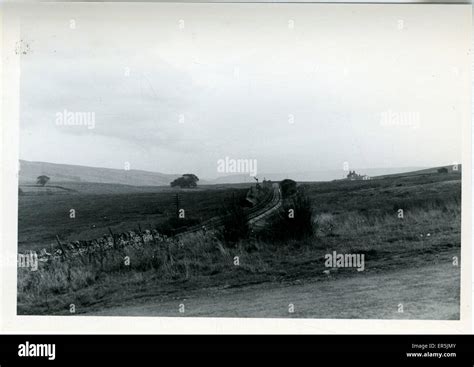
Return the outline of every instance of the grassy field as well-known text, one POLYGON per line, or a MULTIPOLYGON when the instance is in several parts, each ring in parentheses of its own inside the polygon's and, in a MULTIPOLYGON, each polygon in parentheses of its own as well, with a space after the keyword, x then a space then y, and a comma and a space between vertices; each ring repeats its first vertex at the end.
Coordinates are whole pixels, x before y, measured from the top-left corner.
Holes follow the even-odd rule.
MULTIPOLYGON (((178 301, 192 294, 198 304, 206 305, 206 293, 233 289, 233 297, 246 297, 252 294, 252 287, 263 289, 287 285, 310 284, 307 288, 301 288, 302 292, 323 292, 319 299, 324 299, 324 292, 330 292, 322 284, 329 278, 333 280, 332 293, 345 294, 344 284, 357 284, 356 278, 362 281, 358 299, 345 298, 344 309, 331 314, 330 309, 320 314, 307 310, 301 317, 338 317, 350 314, 355 316, 363 298, 384 286, 379 279, 388 278, 393 285, 405 282, 403 275, 419 271, 416 285, 399 288, 400 296, 417 296, 416 287, 430 289, 439 284, 440 288, 436 294, 424 292, 421 310, 427 310, 425 317, 418 312, 408 313, 406 317, 450 319, 459 317, 459 268, 452 265, 453 257, 460 257, 461 191, 461 177, 459 173, 431 174, 395 176, 367 181, 339 181, 301 184, 299 188, 312 202, 314 234, 305 238, 270 241, 257 233, 234 244, 226 243, 218 233, 191 234, 178 241, 167 243, 157 243, 141 248, 128 248, 120 253, 108 252, 99 267, 97 261, 80 260, 56 263, 35 272, 19 268, 18 309, 19 314, 69 314, 69 304, 75 304, 77 314, 99 314, 109 307, 121 314, 130 314, 127 310, 148 310, 153 305, 174 305, 178 301), (352 268, 332 269, 328 272, 324 265, 324 255, 332 252, 365 254, 365 271, 361 273, 352 268), (451 269, 449 277, 441 282, 439 269, 451 269), (131 266, 122 266, 123 256, 131 257, 131 266), (403 209, 403 218, 399 217, 399 209, 403 209)), ((130 222, 142 221, 148 207, 144 204, 152 198, 157 199, 160 194, 137 194, 136 198, 149 197, 140 204, 131 201, 121 210, 132 218, 130 222)), ((206 312, 203 305, 196 314, 203 316, 235 316, 237 311, 212 311, 227 308, 223 303, 206 312)), ((196 190, 194 205, 201 205, 212 192, 196 190)), ((385 313, 372 312, 369 308, 359 315, 394 317, 387 309, 385 313)), ((219 195, 224 198, 229 192, 217 190, 212 193, 214 203, 219 195)), ((119 196, 100 203, 107 204, 121 202, 119 196)), ((292 298, 299 299, 303 296, 294 290, 292 298)), ((34 234, 35 230, 24 226, 23 230, 34 234)), ((268 309, 267 317, 278 311, 268 309)), ((389 300, 388 296, 379 303, 386 304, 389 300)), ((269 293, 269 297, 278 297, 276 293, 269 293)), ((263 315, 261 309, 254 316, 263 315)), ((46 222, 42 231, 49 229, 46 222)))
POLYGON ((314 213, 319 224, 319 237, 327 248, 336 247, 352 251, 364 249, 368 251, 377 251, 378 255, 385 253, 410 251, 418 249, 435 249, 439 246, 459 247, 461 219, 460 213, 461 199, 461 174, 431 174, 416 176, 411 175, 367 181, 338 181, 306 185, 305 190, 313 200, 314 213), (399 209, 403 210, 403 218, 399 218, 399 209))
POLYGON ((232 197, 233 192, 237 198, 243 197, 247 189, 230 187, 224 188, 175 190, 165 187, 137 187, 122 185, 99 184, 85 183, 79 184, 65 183, 54 186, 66 188, 59 194, 46 194, 48 188, 37 188, 34 194, 19 196, 18 229, 18 247, 20 252, 30 250, 40 250, 56 243, 55 236, 58 235, 62 241, 89 240, 100 237, 108 233, 109 227, 116 233, 137 229, 139 224, 144 230, 154 228, 176 214, 175 195, 178 192, 180 199, 180 208, 185 209, 185 217, 189 219, 205 220, 215 215, 221 208, 224 201, 232 197), (75 209, 75 218, 70 218, 70 209, 75 209))

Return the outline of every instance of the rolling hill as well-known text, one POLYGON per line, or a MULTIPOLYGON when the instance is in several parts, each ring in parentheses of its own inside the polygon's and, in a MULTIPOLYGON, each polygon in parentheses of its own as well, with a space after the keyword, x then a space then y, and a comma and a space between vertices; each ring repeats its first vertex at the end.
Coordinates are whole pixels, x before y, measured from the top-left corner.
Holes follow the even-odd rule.
POLYGON ((423 175, 427 175, 431 174, 438 173, 438 170, 442 169, 446 169, 446 172, 453 173, 462 173, 462 164, 458 164, 456 165, 451 165, 441 166, 423 169, 409 171, 407 172, 401 172, 377 176, 376 178, 385 178, 392 177, 390 178, 399 177, 403 177, 423 175))
POLYGON ((35 183, 38 176, 43 175, 50 177, 50 183, 53 184, 57 182, 76 182, 110 183, 137 186, 169 186, 170 182, 181 175, 175 174, 167 174, 138 170, 130 170, 103 168, 61 164, 20 160, 20 165, 19 180, 20 184, 35 183))
MULTIPOLYGON (((53 185, 57 183, 73 185, 88 183, 109 184, 135 186, 167 186, 182 174, 169 174, 140 170, 127 170, 84 166, 20 160, 19 185, 36 184, 36 178, 41 175, 47 175, 51 179, 48 185, 53 185)), ((258 173, 259 180, 268 179, 274 181, 278 181, 288 178, 301 182, 329 181, 344 178, 346 173, 342 170, 327 170, 280 173, 258 173)), ((434 168, 410 167, 400 167, 396 168, 381 168, 355 169, 359 173, 380 178, 393 175, 408 174, 422 174, 436 171, 438 167, 434 168)), ((254 183, 255 179, 248 174, 230 174, 211 179, 201 179, 198 185, 222 185, 250 183, 254 183)), ((76 190, 77 187, 70 187, 76 190)))

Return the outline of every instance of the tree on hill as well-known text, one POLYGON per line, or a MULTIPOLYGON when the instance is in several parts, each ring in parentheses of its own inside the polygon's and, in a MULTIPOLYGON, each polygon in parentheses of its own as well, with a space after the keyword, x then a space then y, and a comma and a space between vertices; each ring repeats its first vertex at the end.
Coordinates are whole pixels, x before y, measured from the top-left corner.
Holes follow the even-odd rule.
POLYGON ((37 177, 37 185, 45 186, 45 184, 51 179, 48 176, 42 175, 37 177))
POLYGON ((170 183, 171 187, 191 188, 195 188, 199 179, 196 175, 192 174, 185 174, 180 177, 176 179, 170 183))

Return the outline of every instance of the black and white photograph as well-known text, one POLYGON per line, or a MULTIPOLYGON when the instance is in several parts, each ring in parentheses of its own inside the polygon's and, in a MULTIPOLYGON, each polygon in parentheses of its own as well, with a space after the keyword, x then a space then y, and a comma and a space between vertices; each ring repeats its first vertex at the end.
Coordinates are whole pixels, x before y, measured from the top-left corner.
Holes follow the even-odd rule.
POLYGON ((463 230, 466 209, 470 210, 463 188, 471 174, 470 149, 472 24, 466 5, 413 4, 165 3, 49 4, 30 16, 26 12, 18 19, 18 38, 10 55, 18 60, 18 144, 17 176, 11 183, 17 186, 16 239, 9 256, 16 265, 16 312, 17 316, 120 317, 407 320, 461 320, 462 302, 471 302, 461 295, 461 272, 472 261, 461 256, 471 245, 463 230))

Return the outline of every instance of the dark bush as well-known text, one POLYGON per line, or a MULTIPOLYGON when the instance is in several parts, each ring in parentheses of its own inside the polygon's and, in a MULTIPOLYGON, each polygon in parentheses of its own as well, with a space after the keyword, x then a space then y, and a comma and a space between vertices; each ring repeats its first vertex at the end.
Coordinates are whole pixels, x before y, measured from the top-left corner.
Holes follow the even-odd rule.
POLYGON ((297 192, 297 186, 296 182, 290 179, 285 179, 280 182, 280 186, 283 198, 285 198, 289 197, 297 192))
POLYGON ((442 174, 446 174, 448 173, 448 169, 444 167, 440 167, 442 168, 438 168, 437 171, 437 172, 442 174))
POLYGON ((269 239, 273 241, 295 239, 302 239, 314 235, 312 204, 310 198, 302 191, 298 191, 295 196, 282 206, 281 210, 271 219, 269 224, 262 234, 265 239, 269 239))
POLYGON ((249 226, 247 220, 247 216, 243 208, 237 202, 231 201, 223 210, 223 228, 222 233, 224 240, 228 243, 233 244, 239 240, 242 239, 248 238, 250 231, 249 226))

